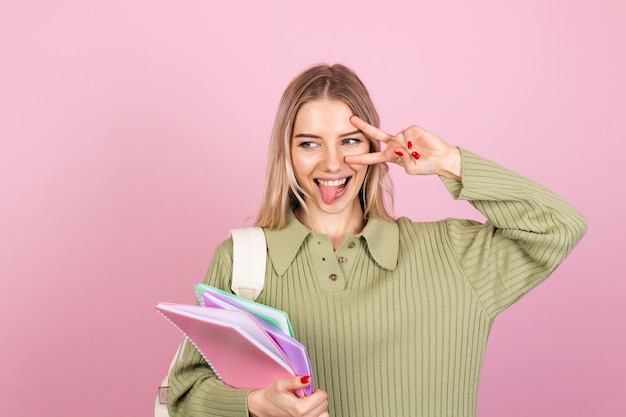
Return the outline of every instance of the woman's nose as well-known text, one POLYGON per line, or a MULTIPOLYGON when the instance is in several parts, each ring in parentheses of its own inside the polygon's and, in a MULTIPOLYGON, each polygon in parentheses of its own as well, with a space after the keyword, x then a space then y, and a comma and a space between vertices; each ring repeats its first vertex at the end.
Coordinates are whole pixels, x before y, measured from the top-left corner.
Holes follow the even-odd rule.
POLYGON ((327 147, 325 156, 324 160, 325 168, 327 171, 332 172, 338 171, 343 163, 343 154, 337 149, 333 147, 327 147))

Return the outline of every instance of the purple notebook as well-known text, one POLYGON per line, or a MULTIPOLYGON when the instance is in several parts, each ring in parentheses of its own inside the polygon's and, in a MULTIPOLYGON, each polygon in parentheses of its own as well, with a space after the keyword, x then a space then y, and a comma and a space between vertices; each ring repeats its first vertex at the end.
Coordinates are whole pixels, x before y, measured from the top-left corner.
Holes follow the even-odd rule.
MULTIPOLYGON (((312 370, 306 347, 295 339, 287 335, 272 325, 257 317, 250 315, 257 322, 263 330, 267 332, 280 348, 284 354, 286 360, 298 376, 312 376, 312 370)), ((220 308, 230 311, 240 311, 245 312, 245 310, 237 305, 235 301, 217 292, 216 293, 205 291, 201 296, 201 300, 205 307, 211 307, 220 308)), ((314 390, 313 380, 310 385, 304 389, 304 396, 312 394, 314 390)))

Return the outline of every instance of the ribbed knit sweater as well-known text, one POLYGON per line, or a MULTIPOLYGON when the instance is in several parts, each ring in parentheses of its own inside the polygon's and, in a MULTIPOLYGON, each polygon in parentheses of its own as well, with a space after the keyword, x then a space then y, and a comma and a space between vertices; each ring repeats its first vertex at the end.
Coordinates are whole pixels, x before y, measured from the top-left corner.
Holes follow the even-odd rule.
MULTIPOLYGON (((334 417, 399 416, 458 417, 475 416, 481 367, 491 325, 497 315, 545 279, 565 258, 584 234, 587 224, 577 211, 550 191, 508 170, 462 149, 462 181, 442 180, 454 198, 468 201, 488 219, 484 224, 468 220, 448 219, 436 222, 415 222, 403 217, 394 222, 370 219, 360 234, 347 236, 343 244, 334 251, 329 236, 313 233, 293 217, 283 230, 265 230, 268 250, 265 286, 257 301, 289 313, 297 338, 307 347, 313 368, 314 384, 328 393, 330 415, 334 417)), ((170 397, 170 416, 196 416, 247 417, 247 392, 229 388, 219 381, 195 348, 189 344, 184 359, 173 374, 170 397)), ((232 240, 227 240, 217 247, 205 280, 208 284, 228 290, 232 271, 232 240)))

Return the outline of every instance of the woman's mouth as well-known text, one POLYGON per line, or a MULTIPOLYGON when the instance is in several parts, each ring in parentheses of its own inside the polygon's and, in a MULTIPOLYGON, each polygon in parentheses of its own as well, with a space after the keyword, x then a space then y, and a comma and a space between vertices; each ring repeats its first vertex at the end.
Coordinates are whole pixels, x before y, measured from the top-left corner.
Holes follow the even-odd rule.
POLYGON ((323 200, 325 204, 329 205, 333 203, 337 197, 341 197, 342 193, 352 177, 347 177, 335 180, 331 180, 315 179, 315 182, 318 186, 323 200))

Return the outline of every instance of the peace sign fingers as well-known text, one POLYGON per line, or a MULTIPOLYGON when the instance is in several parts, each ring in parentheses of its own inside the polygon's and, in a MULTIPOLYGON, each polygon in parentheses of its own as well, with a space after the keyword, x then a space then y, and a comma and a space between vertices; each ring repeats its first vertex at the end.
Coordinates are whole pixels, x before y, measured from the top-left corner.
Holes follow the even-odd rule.
POLYGON ((418 126, 413 125, 401 131, 397 135, 393 136, 368 123, 356 116, 350 116, 350 122, 368 137, 384 143, 385 147, 379 152, 372 152, 367 154, 346 156, 345 161, 350 164, 373 164, 387 162, 395 163, 403 167, 408 174, 418 174, 423 175, 434 174, 441 175, 456 179, 460 178, 460 153, 457 147, 452 147, 436 135, 418 126))
POLYGON ((376 127, 371 125, 363 120, 357 116, 353 116, 349 119, 351 123, 365 134, 365 135, 370 137, 381 142, 387 143, 392 140, 393 140, 393 136, 388 134, 376 127))
POLYGON ((387 162, 394 162, 406 168, 408 173, 415 173, 414 160, 419 158, 419 154, 415 151, 405 151, 407 146, 403 132, 401 132, 394 136, 388 134, 377 127, 373 126, 356 116, 351 116, 350 122, 367 136, 385 144, 385 148, 378 152, 372 152, 367 154, 346 156, 346 162, 349 163, 370 165, 387 162))

